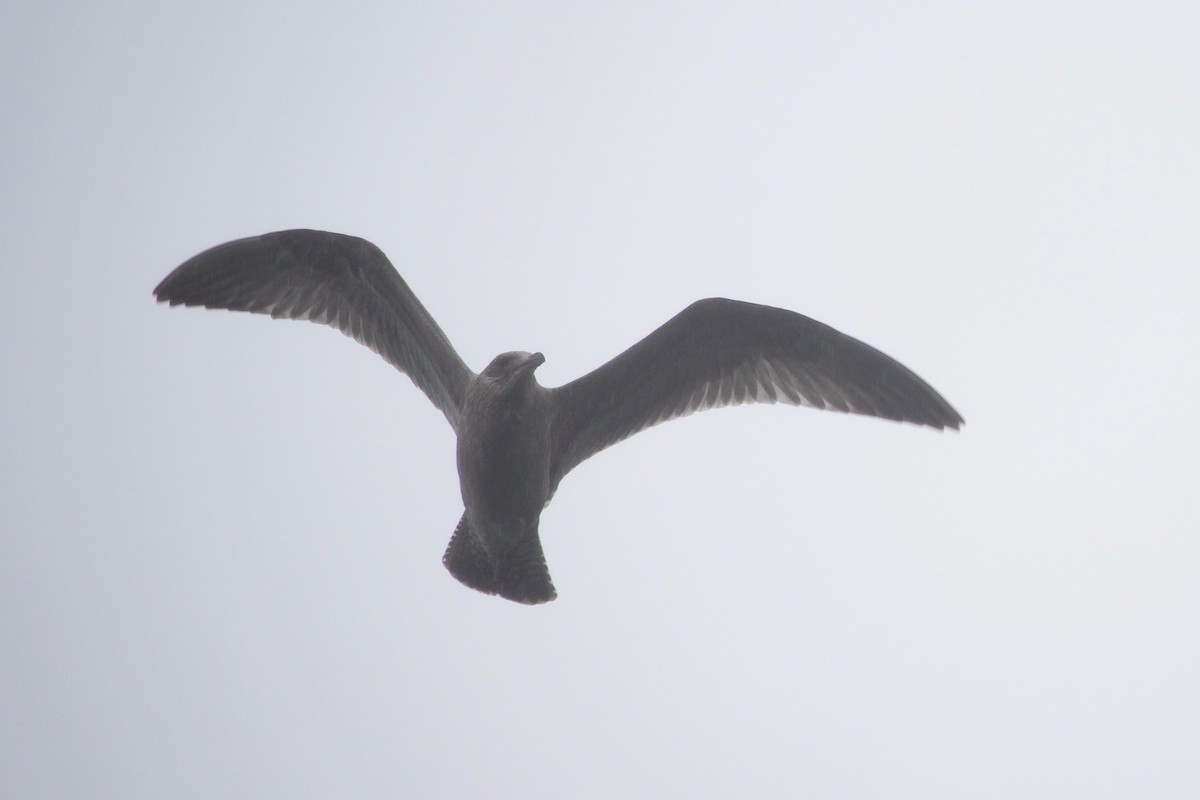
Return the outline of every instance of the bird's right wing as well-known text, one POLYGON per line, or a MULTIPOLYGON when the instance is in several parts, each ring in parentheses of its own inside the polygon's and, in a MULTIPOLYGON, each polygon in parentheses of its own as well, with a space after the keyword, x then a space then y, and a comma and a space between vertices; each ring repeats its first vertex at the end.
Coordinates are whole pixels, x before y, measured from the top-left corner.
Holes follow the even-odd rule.
POLYGON ((788 310, 712 297, 697 301, 632 347, 594 371, 551 392, 556 404, 551 486, 587 457, 652 425, 709 408, 746 403, 784 403, 869 415, 935 427, 957 429, 964 421, 943 397, 913 372, 885 354, 822 323, 788 310))
POLYGON ((328 324, 367 346, 413 380, 457 430, 466 387, 472 375, 447 338, 380 249, 364 239, 341 234, 308 230, 288 230, 232 241, 200 253, 171 272, 153 291, 159 302, 244 311, 328 324))

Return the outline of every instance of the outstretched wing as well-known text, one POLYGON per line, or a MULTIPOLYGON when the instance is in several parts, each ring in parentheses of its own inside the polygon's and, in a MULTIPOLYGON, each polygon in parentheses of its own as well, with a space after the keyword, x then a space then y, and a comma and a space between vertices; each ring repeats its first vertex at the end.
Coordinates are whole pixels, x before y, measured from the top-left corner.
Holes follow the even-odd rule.
POLYGON ((411 379, 445 415, 456 431, 467 383, 472 375, 446 337, 379 248, 364 239, 341 234, 309 230, 288 230, 232 241, 199 254, 172 271, 153 291, 159 302, 244 311, 328 324, 372 349, 411 379))
POLYGON ((638 343, 594 371, 551 392, 556 404, 552 473, 552 485, 589 456, 648 427, 701 410, 745 403, 783 403, 869 415, 935 427, 957 429, 964 421, 945 399, 914 373, 885 354, 822 323, 787 310, 726 299, 714 298, 697 301, 638 343))

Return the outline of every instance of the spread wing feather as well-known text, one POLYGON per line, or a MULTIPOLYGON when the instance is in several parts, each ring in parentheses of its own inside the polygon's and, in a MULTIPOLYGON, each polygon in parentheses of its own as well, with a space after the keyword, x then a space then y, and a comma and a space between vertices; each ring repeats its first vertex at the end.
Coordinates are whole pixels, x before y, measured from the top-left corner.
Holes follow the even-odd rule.
POLYGON ((698 411, 743 403, 783 403, 873 416, 934 427, 957 429, 964 421, 948 402, 920 377, 885 354, 822 323, 787 310, 726 299, 714 298, 697 301, 632 347, 594 371, 551 392, 555 400, 553 485, 589 456, 648 427, 698 411))
POLYGON ((311 230, 288 230, 237 240, 209 249, 177 267, 153 291, 159 302, 244 311, 328 324, 370 348, 410 378, 445 415, 456 431, 466 386, 472 375, 449 341, 379 248, 362 238, 311 230))

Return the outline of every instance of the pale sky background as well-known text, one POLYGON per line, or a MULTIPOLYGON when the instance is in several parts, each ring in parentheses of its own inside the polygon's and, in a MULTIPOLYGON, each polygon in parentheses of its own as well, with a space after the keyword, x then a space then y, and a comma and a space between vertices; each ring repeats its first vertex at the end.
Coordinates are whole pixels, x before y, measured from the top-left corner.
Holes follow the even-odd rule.
POLYGON ((1196 3, 821 4, 237 3, 5 3, 0 13, 0 759, 0 796, 11 798, 757 797, 860 798, 1194 798, 1200 795, 1200 576, 1197 272, 1200 261, 1200 9, 1196 3), (541 524, 559 601, 529 609, 463 588, 439 564, 461 509, 450 426, 412 384, 367 349, 323 326, 155 305, 151 288, 187 257, 229 239, 289 227, 316 227, 364 236, 381 245, 474 370, 505 349, 543 350, 542 383, 557 386, 601 364, 700 296, 725 296, 796 309, 879 347, 925 377, 967 417, 961 434, 781 406, 727 409, 659 426, 603 453, 568 476, 541 524))

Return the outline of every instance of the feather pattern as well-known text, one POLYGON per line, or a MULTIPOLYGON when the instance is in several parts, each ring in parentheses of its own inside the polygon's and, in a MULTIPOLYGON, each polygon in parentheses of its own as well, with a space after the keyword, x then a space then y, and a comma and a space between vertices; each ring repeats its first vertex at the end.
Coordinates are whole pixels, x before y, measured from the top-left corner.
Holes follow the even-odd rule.
POLYGON ((530 604, 554 600, 555 593, 538 534, 540 515, 563 477, 586 458, 652 425, 702 410, 746 403, 780 403, 868 415, 944 429, 960 427, 963 418, 927 383, 891 357, 826 325, 788 310, 718 298, 699 300, 605 365, 564 386, 548 389, 538 385, 533 372, 545 360, 541 353, 502 352, 479 376, 466 367, 442 331, 377 246, 357 237, 309 230, 290 230, 237 240, 202 252, 173 271, 154 290, 159 302, 251 312, 330 325, 370 348, 411 378, 447 418, 457 435, 457 463, 465 511, 442 561, 458 580, 483 592, 530 604))
POLYGON ((157 299, 175 305, 201 306, 251 312, 330 325, 370 348, 410 378, 443 413, 456 432, 466 387, 474 373, 467 368, 439 327, 379 248, 362 238, 310 230, 290 230, 236 240, 200 253, 170 273, 154 290, 157 299))
POLYGON ((744 403, 780 403, 873 416, 934 427, 957 429, 964 420, 928 383, 889 356, 820 322, 784 309, 719 298, 700 299, 630 348, 591 373, 551 391, 556 412, 553 436, 552 486, 586 458, 650 426, 699 411, 744 403))

